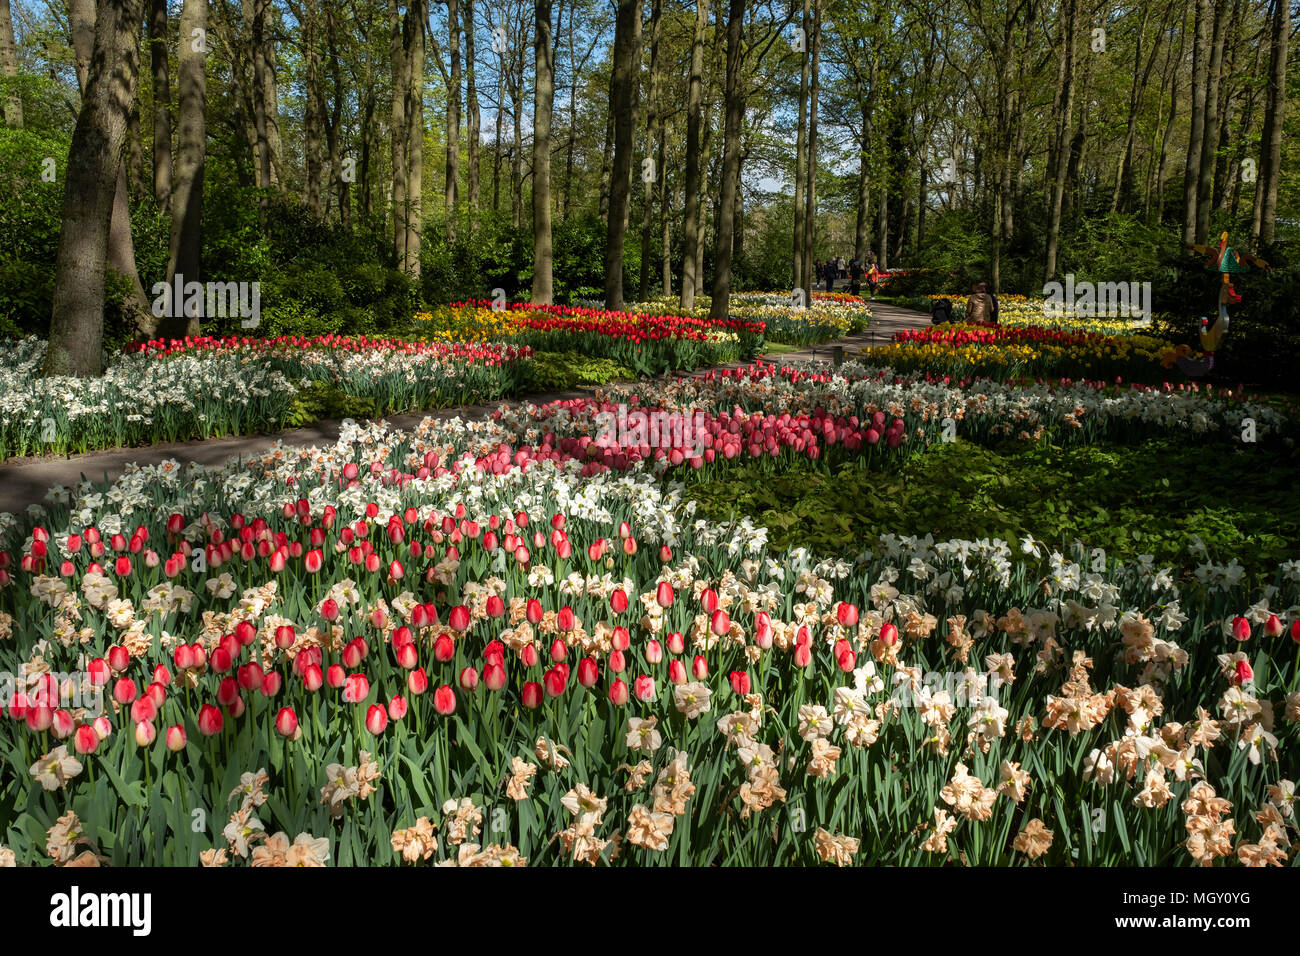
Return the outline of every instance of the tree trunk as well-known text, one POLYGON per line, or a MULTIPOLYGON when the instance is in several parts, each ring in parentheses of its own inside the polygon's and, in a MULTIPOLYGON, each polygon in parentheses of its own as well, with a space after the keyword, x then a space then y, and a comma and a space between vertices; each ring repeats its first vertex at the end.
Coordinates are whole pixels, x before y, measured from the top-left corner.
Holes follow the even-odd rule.
MULTIPOLYGON (((178 145, 172 206, 172 219, 167 276, 168 283, 174 285, 175 277, 180 274, 186 282, 201 280, 201 225, 203 206, 203 186, 206 151, 206 100, 207 0, 184 0, 180 24, 180 42, 178 48, 178 145)), ((160 323, 160 330, 174 337, 199 334, 199 316, 174 316, 160 323)), ((179 311, 179 303, 173 302, 174 311, 179 311)))
MULTIPOLYGON (((1184 24, 1179 31, 1179 43, 1177 55, 1171 62, 1172 68, 1169 72, 1170 112, 1162 134, 1154 186, 1154 197, 1155 209, 1154 222, 1157 226, 1163 222, 1164 212, 1164 191, 1166 180, 1166 170, 1173 129, 1177 115, 1179 85, 1178 80, 1179 66, 1182 61, 1186 45, 1187 31, 1184 24)), ((1151 223, 1150 206, 1144 219, 1151 223)))
POLYGON ((447 0, 449 41, 450 71, 446 116, 445 179, 444 198, 445 236, 449 244, 455 239, 458 214, 459 142, 462 74, 460 52, 460 33, 461 27, 458 0, 447 0))
POLYGON ((606 112, 606 128, 602 152, 601 179, 601 187, 599 207, 599 217, 603 219, 607 218, 609 209, 610 191, 611 180, 610 176, 612 167, 611 152, 614 134, 614 114, 611 110, 606 112))
POLYGON ((324 164, 322 160, 322 143, 324 136, 324 113, 321 89, 321 64, 319 22, 319 11, 313 0, 307 0, 302 7, 302 38, 304 69, 304 189, 307 211, 311 218, 319 222, 324 220, 324 164))
POLYGON ((1213 181, 1219 136, 1219 92, 1223 77, 1224 48, 1229 10, 1228 0, 1218 0, 1213 9, 1213 26, 1208 73, 1204 78, 1205 88, 1203 118, 1204 129, 1201 138, 1201 153, 1198 169, 1196 193, 1195 242, 1202 245, 1207 240, 1212 202, 1213 181))
POLYGON ((132 78, 119 65, 130 60, 143 14, 139 0, 101 0, 85 89, 66 164, 63 212, 57 257, 49 341, 42 374, 98 376, 103 368, 102 346, 105 272, 109 230, 133 90, 132 78))
POLYGON ((811 293, 817 277, 813 273, 814 256, 817 220, 817 196, 816 185, 818 166, 818 115, 820 84, 820 59, 822 43, 822 10, 823 0, 813 0, 811 46, 812 50, 809 91, 809 124, 807 140, 805 203, 805 223, 803 231, 803 258, 804 280, 799 286, 811 293))
POLYGON ((1184 211, 1183 232, 1184 244, 1196 244, 1197 216, 1197 207, 1205 125, 1206 97, 1205 76, 1210 47, 1209 33, 1211 14, 1210 0, 1195 0, 1192 82, 1192 110, 1190 118, 1190 133, 1184 173, 1184 211))
MULTIPOLYGON (((659 156, 653 162, 653 175, 643 175, 644 199, 641 229, 641 259, 639 271, 638 301, 646 301, 649 295, 649 288, 656 186, 666 178, 666 172, 662 167, 663 158, 661 150, 659 156)), ((662 114, 659 51, 661 32, 661 14, 662 0, 652 0, 650 50, 650 94, 645 126, 647 143, 662 142, 662 114)))
POLYGON ((492 206, 494 212, 498 212, 500 207, 500 179, 502 156, 502 147, 505 85, 504 80, 505 71, 504 64, 499 57, 497 93, 495 115, 495 136, 493 148, 493 168, 492 181, 493 199, 492 206))
POLYGON ((153 177, 155 198, 161 209, 170 210, 172 161, 170 84, 167 38, 168 30, 167 0, 151 0, 148 32, 153 80, 153 177))
POLYGON ((806 183, 808 93, 809 89, 811 52, 809 41, 811 36, 811 17, 810 0, 802 0, 801 29, 803 41, 800 59, 801 65, 797 120, 794 172, 793 214, 793 287, 808 290, 804 265, 805 232, 807 225, 804 194, 806 183))
POLYGON ((704 39, 709 16, 709 0, 697 0, 687 100, 687 132, 686 136, 683 256, 680 307, 685 312, 693 311, 696 290, 702 286, 702 279, 697 270, 697 251, 700 247, 701 147, 701 120, 702 116, 704 39))
MULTIPOLYGON (((13 27, 9 0, 0 0, 0 73, 11 82, 15 81, 18 75, 18 66, 15 35, 13 27)), ((17 90, 11 90, 4 100, 3 115, 6 124, 14 128, 22 128, 24 123, 22 100, 17 90)))
POLYGON ((1077 0, 1067 0, 1061 34, 1062 49, 1056 101, 1059 121, 1053 153, 1055 165, 1051 172, 1051 193, 1044 276, 1044 283, 1051 282, 1056 274, 1061 222, 1069 156, 1068 145, 1074 107, 1074 87, 1075 31, 1077 8, 1077 0))
POLYGON ((742 83, 743 28, 746 0, 729 0, 726 41, 724 149, 715 254, 714 280, 709 317, 716 319, 726 319, 728 315, 731 284, 731 263, 734 240, 734 222, 736 197, 739 187, 740 143, 741 129, 744 118, 745 94, 742 83))
MULTIPOLYGON (((113 204, 109 227, 106 266, 126 278, 132 287, 119 304, 140 333, 151 333, 155 326, 137 269, 131 230, 126 161, 120 164, 113 194, 113 204)), ((96 35, 97 12, 95 0, 70 0, 68 7, 69 25, 73 42, 75 70, 83 98, 87 93, 96 35)), ((128 96, 130 103, 127 122, 129 136, 130 110, 134 108, 139 65, 139 48, 133 43, 124 62, 128 96)))
POLYGON ((407 123, 407 210, 404 272, 418 281, 421 273, 422 199, 423 141, 425 132, 423 103, 425 50, 425 29, 428 17, 427 0, 411 0, 408 6, 404 36, 409 79, 405 111, 407 123))
POLYGON ((464 24, 466 44, 466 58, 465 65, 467 93, 467 175, 469 226, 472 234, 476 221, 480 195, 480 157, 481 119, 476 83, 476 58, 474 25, 474 0, 464 0, 464 24))
POLYGON ((1273 0, 1267 97, 1260 146, 1261 164, 1256 186, 1256 199, 1252 220, 1252 238, 1256 240, 1256 247, 1274 242, 1276 212, 1281 174, 1281 151, 1286 104, 1286 80, 1290 23, 1289 0, 1273 0))
POLYGON ((399 13, 397 0, 388 0, 390 35, 390 58, 392 66, 392 92, 390 116, 392 183, 393 246, 396 267, 405 271, 406 267, 407 210, 406 183, 408 165, 406 145, 407 132, 406 109, 407 88, 410 84, 409 64, 407 60, 403 21, 399 13))
POLYGON ((606 309, 621 310, 623 306, 623 262, 624 244, 630 205, 630 177, 633 157, 634 109, 636 74, 638 63, 637 37, 641 15, 641 0, 617 0, 617 7, 610 88, 610 112, 613 122, 614 151, 610 175, 610 194, 604 262, 606 275, 604 288, 606 309))
POLYGON ((551 163, 551 128, 554 87, 554 75, 551 0, 535 0, 535 58, 533 166, 533 224, 534 242, 532 303, 549 305, 553 302, 552 262, 551 163))

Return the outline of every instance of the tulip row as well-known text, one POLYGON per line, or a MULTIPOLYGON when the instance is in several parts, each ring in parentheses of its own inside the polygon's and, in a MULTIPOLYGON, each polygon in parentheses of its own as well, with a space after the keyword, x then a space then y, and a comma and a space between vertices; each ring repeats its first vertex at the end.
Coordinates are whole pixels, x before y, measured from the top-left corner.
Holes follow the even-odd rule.
POLYGON ((417 321, 430 324, 432 337, 454 341, 476 341, 500 339, 527 346, 536 351, 558 352, 577 351, 594 357, 611 359, 641 374, 658 374, 755 357, 763 343, 764 323, 742 319, 714 320, 675 315, 612 311, 570 306, 535 306, 516 302, 497 310, 489 300, 455 303, 431 313, 418 314, 417 321))
POLYGON ((925 371, 963 377, 989 375, 1004 377, 1089 377, 1121 381, 1162 382, 1176 347, 1170 342, 1142 334, 1114 335, 1032 326, 1015 327, 962 324, 945 324, 920 330, 897 332, 891 344, 859 352, 858 359, 865 363, 890 367, 903 371, 925 371))
MULTIPOLYGON (((885 536, 854 557, 819 560, 800 551, 769 555, 763 528, 696 522, 678 486, 634 470, 588 473, 570 456, 488 462, 511 431, 535 447, 592 412, 585 406, 560 406, 491 423, 427 422, 411 433, 354 427, 332 448, 287 450, 206 474, 151 466, 122 477, 109 492, 85 484, 74 499, 55 495, 45 518, 0 521, 0 664, 20 679, 0 720, 4 851, 23 863, 413 863, 750 864, 792 863, 1169 864, 1284 861, 1295 833, 1294 786, 1300 763, 1300 561, 1280 566, 1268 593, 1246 594, 1234 565, 1205 564, 1188 585, 1149 563, 1118 564, 1083 552, 1044 554, 1037 542, 942 542, 885 536), (195 809, 213 824, 194 832, 195 809)), ((992 392, 765 369, 706 381, 641 385, 642 401, 676 409, 743 396, 752 406, 785 401, 771 419, 792 430, 871 403, 906 420, 941 397, 974 415, 992 392)), ((711 419, 724 445, 767 422, 732 409, 711 419)), ((1062 407, 1060 392, 1025 390, 1045 409, 1062 407)))
MULTIPOLYGON (((872 318, 867 302, 859 297, 836 293, 813 293, 810 301, 797 300, 791 293, 736 293, 729 299, 729 317, 761 323, 765 326, 765 338, 774 342, 802 346, 817 344, 864 331, 872 318)), ((656 314, 668 314, 678 310, 676 299, 660 298, 630 306, 635 310, 656 314)), ((710 298, 697 296, 692 315, 703 320, 710 314, 710 298)))

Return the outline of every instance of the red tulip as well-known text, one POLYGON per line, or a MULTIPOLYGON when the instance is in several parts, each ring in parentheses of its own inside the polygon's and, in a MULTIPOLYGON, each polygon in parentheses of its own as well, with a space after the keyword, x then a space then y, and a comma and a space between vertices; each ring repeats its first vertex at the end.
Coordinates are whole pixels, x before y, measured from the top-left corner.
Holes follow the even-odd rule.
POLYGON ((897 644, 899 639, 897 627, 891 623, 887 622, 881 625, 879 633, 879 640, 886 646, 892 647, 897 644))
POLYGON ((585 688, 590 688, 594 686, 598 678, 599 669, 597 661, 592 657, 588 656, 579 661, 577 669, 577 679, 579 684, 585 688))
POLYGON ((294 711, 288 707, 283 707, 279 711, 275 720, 275 730, 282 736, 288 738, 294 737, 298 730, 298 719, 294 711))
POLYGON ((499 663, 490 663, 485 666, 483 672, 483 682, 489 691, 499 691, 504 687, 506 680, 506 672, 504 666, 499 663))
POLYGON ((203 705, 198 716, 198 728, 201 734, 210 737, 221 732, 224 722, 221 712, 217 707, 210 705, 203 705))
POLYGON ((137 696, 137 690, 135 682, 128 678, 121 678, 115 682, 113 692, 113 699, 119 704, 125 705, 135 700, 137 696))
POLYGON ((543 677, 544 688, 545 692, 548 697, 557 697, 563 694, 567 683, 567 675, 562 672, 556 667, 547 670, 543 677))
POLYGON ((445 716, 453 713, 456 708, 456 700, 454 690, 448 685, 443 685, 434 692, 434 707, 437 713, 445 716))
POLYGON ((51 729, 54 735, 58 739, 64 739, 73 733, 75 723, 71 715, 67 710, 61 709, 56 709, 53 713, 52 718, 51 729))
POLYGON ((540 623, 544 615, 543 609, 540 601, 534 598, 530 598, 527 602, 526 607, 526 618, 530 624, 535 626, 540 623))
POLYGON ((407 677, 407 686, 410 693, 415 696, 419 696, 425 693, 428 687, 428 678, 425 669, 421 667, 410 671, 407 677))
POLYGON ((657 640, 651 640, 647 642, 645 650, 645 656, 648 663, 653 665, 661 662, 663 655, 663 648, 657 640))
POLYGON ((119 673, 125 670, 129 665, 130 658, 127 649, 121 645, 115 645, 109 649, 107 657, 109 665, 113 671, 119 673))
POLYGON ((472 692, 478 686, 479 680, 479 673, 477 669, 471 666, 467 666, 461 670, 459 677, 459 683, 462 689, 468 692, 472 692))
POLYGON ((616 706, 621 706, 627 703, 629 694, 627 685, 622 679, 615 679, 612 683, 609 689, 608 696, 610 702, 616 706))
POLYGON ((759 611, 756 616, 754 634, 755 645, 763 649, 770 649, 773 643, 773 631, 769 614, 765 611, 759 611))
POLYGON ((378 736, 384 732, 389 722, 389 716, 387 710, 379 704, 374 704, 369 707, 366 715, 365 724, 367 731, 373 735, 378 736))
POLYGON ((272 671, 266 673, 262 678, 259 689, 262 695, 267 698, 272 698, 278 694, 282 687, 283 683, 283 679, 280 673, 272 671))
POLYGON ((496 595, 490 595, 486 602, 486 613, 488 617, 495 618, 502 617, 505 613, 505 608, 504 603, 501 597, 496 595))
POLYGON ((1249 663, 1243 660, 1236 663, 1234 670, 1235 679, 1234 683, 1239 684, 1243 684, 1248 682, 1253 679, 1253 671, 1249 663))
POLYGON ((801 644, 796 646, 794 654, 794 661, 796 666, 802 668, 807 667, 811 664, 812 656, 810 645, 801 644))
POLYGON ((565 632, 572 631, 576 625, 576 616, 573 610, 570 606, 566 605, 561 607, 557 614, 556 623, 558 630, 565 632))
POLYGON ((708 667, 706 659, 701 655, 696 655, 693 661, 692 672, 697 680, 705 680, 708 675, 708 667))
POLYGON ((521 647, 520 655, 521 660, 525 667, 534 667, 538 665, 539 661, 539 655, 536 646, 530 643, 521 647))
POLYGON ((728 614, 725 610, 717 609, 712 612, 710 627, 713 634, 720 637, 728 634, 731 624, 730 618, 728 614))
POLYGON ((1251 626, 1249 621, 1245 617, 1237 616, 1232 623, 1232 634, 1233 638, 1240 642, 1248 641, 1251 636, 1251 626))
POLYGON ((146 747, 153 743, 156 738, 156 729, 152 722, 146 720, 136 722, 134 736, 138 747, 146 747))
POLYGON ((390 699, 387 710, 389 718, 395 721, 404 719, 408 712, 409 708, 406 698, 400 695, 395 695, 390 699))
POLYGON ((751 680, 749 674, 743 671, 734 671, 730 673, 729 678, 733 692, 742 696, 749 694, 751 689, 751 680))
POLYGON ((1284 627, 1281 621, 1276 614, 1270 614, 1264 628, 1265 634, 1270 637, 1278 637, 1283 633, 1284 627))
MULTIPOLYGON (((311 664, 304 668, 302 672, 302 679, 305 689, 310 692, 316 692, 324 683, 324 679, 320 666, 315 664, 311 664)), ((342 672, 342 668, 338 669, 342 672)))
POLYGON ((669 651, 676 655, 682 654, 685 648, 683 635, 679 632, 672 632, 667 635, 666 642, 669 651))
POLYGON ((523 706, 528 709, 535 709, 540 706, 543 698, 543 689, 541 683, 530 681, 523 685, 521 697, 523 706))
POLYGON ((838 622, 843 626, 850 627, 854 626, 858 623, 859 617, 859 613, 858 609, 855 605, 844 602, 840 602, 837 606, 836 610, 838 622))
POLYGON ((148 696, 143 696, 131 703, 131 718, 135 723, 152 721, 157 716, 157 708, 152 698, 148 696))
POLYGON ((557 662, 565 660, 567 656, 567 647, 565 643, 562 639, 558 638, 552 642, 549 652, 550 658, 553 662, 557 662))
POLYGON ((93 726, 85 723, 76 728, 74 735, 74 747, 77 753, 83 755, 92 753, 97 749, 100 739, 93 726))
POLYGON ((611 645, 615 650, 626 651, 630 645, 630 635, 627 629, 621 625, 614 628, 611 637, 611 645))
POLYGON ((656 595, 656 601, 661 608, 667 608, 673 605, 674 599, 674 591, 672 586, 669 582, 663 581, 658 584, 656 595))
POLYGON ((347 676, 344 682, 342 698, 344 702, 353 703, 362 703, 368 697, 370 689, 368 678, 363 674, 353 674, 347 676))
POLYGON ((633 685, 633 694, 639 700, 645 702, 653 699, 656 694, 655 682, 653 678, 646 675, 641 675, 634 680, 633 685))
POLYGON ((455 645, 451 637, 447 633, 442 633, 434 642, 433 648, 435 660, 442 662, 450 661, 455 655, 455 645))
POLYGON ((461 605, 457 605, 451 609, 449 613, 448 624, 453 630, 460 632, 467 630, 470 624, 470 612, 467 606, 461 605))
POLYGON ((1292 623, 1290 630, 1290 634, 1292 641, 1300 645, 1300 619, 1298 619, 1292 623))
POLYGON ((612 593, 610 597, 610 605, 614 614, 622 614, 627 610, 629 602, 626 592, 621 588, 617 588, 612 593))

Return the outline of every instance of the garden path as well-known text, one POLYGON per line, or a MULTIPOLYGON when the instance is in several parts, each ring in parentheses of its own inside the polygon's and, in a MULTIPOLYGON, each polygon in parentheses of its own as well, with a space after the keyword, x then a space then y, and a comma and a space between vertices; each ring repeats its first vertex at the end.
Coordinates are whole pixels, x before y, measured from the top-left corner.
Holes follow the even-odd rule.
MULTIPOLYGON (((74 486, 84 477, 94 480, 116 480, 131 463, 146 465, 173 459, 181 463, 196 462, 206 467, 219 466, 232 457, 259 455, 280 441, 288 445, 312 445, 336 442, 341 422, 323 419, 309 426, 272 433, 157 444, 140 447, 98 450, 66 458, 49 457, 13 459, 0 465, 0 512, 20 512, 32 504, 41 504, 52 485, 74 486)), ((843 346, 846 358, 858 349, 888 342, 896 331, 929 326, 928 314, 875 301, 871 326, 868 331, 773 357, 772 361, 782 364, 802 360, 830 360, 833 346, 843 346)), ((591 395, 591 388, 557 393, 533 394, 501 402, 383 416, 394 428, 411 428, 425 417, 485 419, 500 405, 519 401, 540 403, 591 395)))

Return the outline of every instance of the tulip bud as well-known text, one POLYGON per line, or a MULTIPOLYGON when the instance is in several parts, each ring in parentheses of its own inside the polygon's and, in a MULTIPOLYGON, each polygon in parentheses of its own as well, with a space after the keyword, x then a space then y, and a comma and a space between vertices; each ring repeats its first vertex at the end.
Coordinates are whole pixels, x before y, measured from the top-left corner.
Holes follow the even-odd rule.
POLYGON ((728 634, 731 624, 729 615, 725 610, 718 609, 712 612, 710 627, 713 634, 720 637, 728 634))
POLYGON ((531 681, 523 685, 521 697, 523 706, 528 709, 535 709, 541 706, 543 695, 543 688, 541 684, 537 682, 531 681))
POLYGON ((51 727, 52 732, 57 739, 65 739, 74 732, 75 723, 71 715, 67 710, 61 709, 56 709, 53 713, 51 727))
POLYGON ((134 680, 127 678, 121 678, 115 682, 113 692, 113 698, 118 704, 125 705, 135 700, 137 696, 137 689, 134 680))
POLYGON ((800 668, 808 667, 811 664, 812 658, 811 646, 805 644, 801 644, 796 646, 794 654, 794 661, 796 666, 800 668))
POLYGON ((152 698, 146 695, 141 697, 131 704, 131 720, 137 723, 153 721, 157 714, 157 708, 152 698))
POLYGON ((645 656, 648 663, 653 665, 661 662, 663 655, 663 651, 662 647, 658 641, 653 639, 647 642, 645 650, 645 656))
POLYGON ((622 706, 627 703, 629 695, 628 686, 622 679, 615 679, 610 686, 608 693, 608 697, 611 703, 616 706, 622 706))
POLYGON ((379 704, 373 704, 368 709, 365 722, 366 730, 373 735, 380 736, 387 728, 389 717, 387 710, 379 704))
POLYGON ((539 624, 544 616, 543 608, 539 600, 533 598, 529 598, 526 604, 526 618, 530 624, 535 626, 539 624))
POLYGON ((563 673, 558 667, 547 670, 543 677, 544 688, 545 692, 548 697, 557 697, 563 694, 567 683, 567 674, 563 673))
POLYGON ((621 625, 614 628, 611 637, 611 646, 615 649, 621 651, 626 651, 630 645, 630 635, 627 629, 621 625))
POLYGON ((480 677, 478 670, 470 665, 461 670, 459 677, 459 683, 462 689, 468 692, 474 691, 478 685, 480 677))
POLYGON ((404 719, 408 712, 409 708, 406 698, 400 695, 395 695, 390 700, 388 706, 388 715, 391 720, 396 721, 404 719))
POLYGON ((489 691, 499 691, 504 687, 506 680, 506 672, 504 666, 499 663, 492 663, 485 666, 483 672, 483 682, 489 691))
POLYGON ((1245 684, 1253 679, 1253 671, 1249 663, 1243 660, 1236 663, 1234 670, 1234 683, 1239 684, 1245 684))
POLYGON ((172 752, 178 752, 184 749, 186 745, 186 734, 184 728, 180 725, 173 725, 166 730, 165 735, 165 744, 168 750, 172 752))
POLYGON ((576 625, 576 616, 573 610, 570 606, 566 605, 561 607, 557 614, 556 623, 557 628, 562 632, 572 631, 576 625))
POLYGON ((454 690, 448 685, 443 685, 434 692, 434 703, 435 711, 444 716, 452 714, 456 708, 456 700, 454 690))
POLYGON ((1249 640, 1251 636, 1251 628, 1250 623, 1245 617, 1237 616, 1232 623, 1232 637, 1239 642, 1243 642, 1249 640))
POLYGON ((295 712, 290 707, 283 707, 278 711, 275 721, 275 729, 277 733, 286 738, 293 738, 298 731, 299 723, 295 712))
POLYGON ((610 606, 614 614, 622 614, 627 610, 629 603, 627 593, 621 588, 617 588, 612 593, 610 597, 610 606))
POLYGON ((654 679, 646 675, 641 675, 636 678, 633 683, 633 695, 639 700, 645 702, 654 699, 656 692, 656 688, 654 679))
POLYGON ((368 678, 362 674, 353 674, 347 676, 344 681, 342 698, 345 703, 363 703, 369 695, 370 687, 368 678))
POLYGON ((92 753, 97 749, 100 739, 94 728, 88 724, 82 724, 76 728, 74 735, 74 747, 76 752, 81 755, 92 753))
POLYGON ((1292 623, 1290 630, 1290 635, 1293 642, 1300 644, 1300 619, 1298 619, 1292 623))
MULTIPOLYGON (((316 692, 322 687, 325 681, 320 666, 313 663, 302 670, 302 681, 305 689, 309 692, 316 692)), ((340 674, 343 668, 339 668, 340 674)))
POLYGON ((220 733, 224 723, 224 719, 219 709, 211 705, 203 705, 198 716, 198 729, 202 735, 210 737, 220 733))
POLYGON ((428 685, 428 678, 425 669, 421 667, 410 671, 407 678, 407 686, 410 693, 415 696, 421 696, 427 691, 428 685))
POLYGON ((1284 627, 1281 621, 1276 614, 1270 614, 1264 628, 1266 636, 1273 637, 1278 637, 1283 633, 1284 627))
POLYGON ((667 608, 673 605, 674 599, 674 591, 672 586, 669 582, 663 581, 658 584, 656 595, 656 601, 661 608, 667 608))
POLYGON ((891 623, 887 622, 881 625, 879 633, 879 640, 886 646, 890 647, 894 646, 898 643, 899 637, 897 627, 891 623))
POLYGON ((852 627, 857 625, 859 618, 859 613, 858 609, 855 605, 844 602, 840 602, 837 606, 836 611, 839 624, 846 627, 852 627))
POLYGON ((452 608, 449 613, 448 624, 453 630, 460 632, 467 630, 470 624, 470 612, 467 606, 459 605, 452 608))
POLYGON ((440 635, 434 642, 433 648, 435 660, 439 662, 446 662, 452 660, 455 655, 455 645, 451 637, 445 633, 440 635))
POLYGON ((549 651, 550 659, 554 662, 559 662, 565 660, 567 656, 567 647, 565 643, 562 639, 557 638, 552 643, 549 651))
POLYGON ((589 656, 580 660, 577 667, 577 680, 580 685, 588 689, 594 686, 598 678, 599 669, 598 664, 595 658, 589 656))
POLYGON ((280 673, 274 671, 265 673, 260 684, 260 691, 263 696, 269 699, 277 695, 281 689, 283 684, 283 679, 280 673))
POLYGON ((701 655, 696 655, 693 661, 692 672, 696 679, 701 681, 706 679, 708 675, 708 667, 706 659, 701 655))
POLYGON ((521 647, 520 656, 521 660, 525 667, 531 668, 537 666, 539 662, 539 655, 535 645, 530 643, 521 647))
POLYGON ((751 688, 751 680, 749 674, 743 671, 734 671, 729 674, 729 679, 733 692, 741 696, 749 695, 751 688))
POLYGON ((134 735, 137 746, 142 747, 150 746, 156 738, 156 729, 152 723, 148 721, 140 721, 136 723, 134 735))

